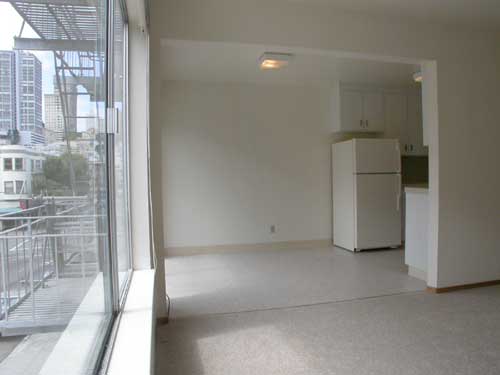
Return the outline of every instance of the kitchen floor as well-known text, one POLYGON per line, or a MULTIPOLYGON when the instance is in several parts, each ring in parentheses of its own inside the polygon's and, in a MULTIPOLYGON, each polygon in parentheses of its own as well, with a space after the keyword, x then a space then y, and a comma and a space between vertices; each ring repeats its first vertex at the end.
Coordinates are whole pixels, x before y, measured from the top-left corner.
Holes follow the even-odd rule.
POLYGON ((408 276, 404 260, 404 250, 381 250, 356 253, 333 247, 298 250, 277 250, 229 253, 167 258, 165 267, 167 291, 171 299, 171 318, 176 318, 225 313, 229 313, 327 303, 386 295, 412 292, 424 290, 427 285, 422 281, 408 276))
POLYGON ((168 290, 172 303, 170 324, 158 327, 157 354, 157 374, 179 375, 252 374, 350 374, 397 375, 408 374, 500 374, 500 286, 439 295, 425 293, 425 283, 406 275, 403 250, 372 251, 354 254, 344 250, 330 247, 321 249, 259 251, 170 258, 166 261, 168 290))
POLYGON ((418 292, 309 306, 177 319, 158 329, 157 360, 157 375, 264 375, 268 374, 299 375, 429 375, 496 375, 500 373, 500 286, 439 295, 418 292))

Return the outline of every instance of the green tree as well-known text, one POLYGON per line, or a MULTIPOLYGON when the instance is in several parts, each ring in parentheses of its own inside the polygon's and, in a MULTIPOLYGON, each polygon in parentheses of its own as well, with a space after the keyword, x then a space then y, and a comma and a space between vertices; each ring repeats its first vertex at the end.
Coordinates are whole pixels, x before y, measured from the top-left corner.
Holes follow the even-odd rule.
POLYGON ((76 195, 86 195, 89 190, 89 167, 88 162, 81 154, 73 154, 65 153, 60 156, 51 156, 46 159, 43 169, 43 175, 37 176, 33 181, 33 192, 36 194, 44 193, 50 195, 72 195, 71 181, 70 176, 70 161, 72 161, 73 169, 75 174, 76 184, 76 195))

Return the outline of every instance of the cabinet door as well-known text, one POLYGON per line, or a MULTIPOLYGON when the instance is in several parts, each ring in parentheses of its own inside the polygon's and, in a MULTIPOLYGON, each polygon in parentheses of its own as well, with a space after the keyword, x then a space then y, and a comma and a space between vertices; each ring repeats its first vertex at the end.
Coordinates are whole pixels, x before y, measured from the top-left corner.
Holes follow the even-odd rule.
POLYGON ((342 90, 341 95, 341 131, 361 131, 365 130, 363 127, 363 96, 360 91, 350 90, 342 90))
POLYGON ((386 121, 385 133, 384 137, 387 138, 398 139, 400 143, 400 148, 403 155, 408 154, 408 128, 407 123, 408 119, 407 102, 407 96, 403 93, 388 93, 385 97, 386 121))
MULTIPOLYGON (((421 95, 417 93, 408 93, 408 126, 407 132, 409 152, 407 153, 410 155, 427 155, 428 152, 427 147, 424 147, 423 142, 423 129, 422 106, 421 95)), ((403 148, 404 151, 404 145, 403 148)))
POLYGON ((365 123, 365 130, 372 132, 383 132, 385 127, 384 104, 384 100, 382 92, 365 92, 363 95, 363 111, 365 123))

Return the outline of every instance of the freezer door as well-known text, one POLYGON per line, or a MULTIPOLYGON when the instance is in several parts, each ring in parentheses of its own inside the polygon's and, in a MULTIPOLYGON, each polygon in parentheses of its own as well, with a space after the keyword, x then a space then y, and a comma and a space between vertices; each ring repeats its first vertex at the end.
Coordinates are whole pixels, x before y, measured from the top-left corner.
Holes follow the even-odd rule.
POLYGON ((354 143, 355 173, 401 173, 401 158, 399 145, 399 141, 394 139, 355 139, 354 143))
POLYGON ((355 246, 357 250, 379 248, 397 246, 401 246, 401 215, 400 211, 401 193, 401 178, 399 174, 380 174, 370 175, 366 174, 364 175, 356 175, 355 184, 356 197, 355 212, 355 246))

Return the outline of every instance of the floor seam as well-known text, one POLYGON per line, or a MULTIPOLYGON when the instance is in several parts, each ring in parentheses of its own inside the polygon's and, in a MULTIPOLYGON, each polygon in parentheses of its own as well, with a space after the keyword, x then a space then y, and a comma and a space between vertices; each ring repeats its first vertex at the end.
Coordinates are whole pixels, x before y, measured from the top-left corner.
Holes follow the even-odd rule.
MULTIPOLYGON (((170 320, 175 321, 206 318, 250 313, 271 311, 290 310, 303 308, 320 306, 338 304, 342 303, 353 302, 376 299, 379 298, 393 297, 407 295, 412 295, 425 294, 425 290, 419 290, 417 291, 409 291, 385 294, 374 296, 360 297, 329 301, 319 302, 314 303, 289 306, 282 306, 265 308, 226 312, 210 313, 197 315, 193 315, 178 317, 171 317, 170 320)), ((173 309, 173 302, 172 307, 173 309)))

